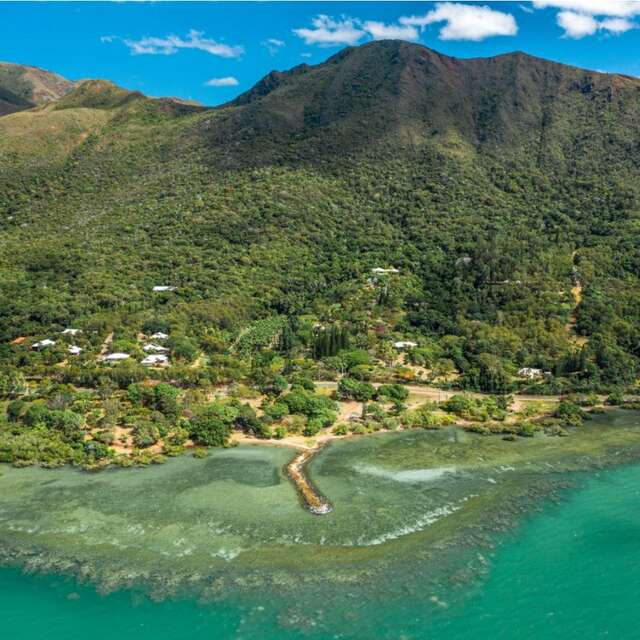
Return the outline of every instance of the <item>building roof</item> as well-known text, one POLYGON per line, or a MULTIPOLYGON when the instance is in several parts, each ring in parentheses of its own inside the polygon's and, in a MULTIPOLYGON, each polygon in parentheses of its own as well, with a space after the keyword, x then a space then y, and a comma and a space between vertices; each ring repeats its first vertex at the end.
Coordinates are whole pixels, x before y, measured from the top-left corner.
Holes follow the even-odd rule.
POLYGON ((161 332, 156 332, 149 337, 152 339, 161 340, 165 340, 169 338, 169 335, 165 333, 161 332))
POLYGON ((26 339, 26 337, 24 336, 19 336, 10 342, 11 345, 19 345, 24 343, 26 339))
POLYGON ((529 367, 525 367, 518 370, 518 375, 523 376, 534 377, 543 375, 542 369, 529 367))
POLYGON ((166 353, 170 350, 160 345, 153 343, 148 343, 150 344, 145 344, 142 348, 144 352, 159 353, 166 353))
POLYGON ((153 287, 152 291, 157 292, 172 291, 176 289, 176 287, 175 286, 165 285, 157 285, 153 287))
POLYGON ((56 344, 56 342, 55 341, 48 338, 46 338, 42 340, 37 342, 32 345, 32 348, 38 349, 43 347, 52 346, 56 344))
POLYGON ((376 267, 371 269, 372 273, 381 274, 387 274, 391 273, 396 274, 400 271, 396 268, 384 268, 376 267))
POLYGON ((82 332, 82 330, 77 328, 65 328, 61 333, 61 334, 66 335, 75 335, 78 333, 82 332))
POLYGON ((142 365, 149 365, 168 364, 168 357, 163 354, 153 354, 145 357, 141 362, 142 365))
POLYGON ((398 341, 393 343, 394 347, 399 349, 406 348, 413 348, 417 346, 417 343, 412 341, 398 341))
POLYGON ((75 355, 79 355, 82 351, 83 350, 81 347, 74 345, 70 345, 67 350, 70 354, 75 355))
POLYGON ((116 352, 117 353, 111 353, 105 356, 104 359, 106 361, 118 361, 127 359, 131 356, 129 354, 116 352))

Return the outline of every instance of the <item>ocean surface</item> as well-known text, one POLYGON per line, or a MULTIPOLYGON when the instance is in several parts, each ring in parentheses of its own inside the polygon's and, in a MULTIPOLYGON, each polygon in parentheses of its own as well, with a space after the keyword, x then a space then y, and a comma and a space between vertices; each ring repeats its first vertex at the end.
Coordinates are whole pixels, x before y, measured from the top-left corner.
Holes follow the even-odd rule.
POLYGON ((334 504, 334 514, 315 518, 304 511, 281 469, 292 454, 281 448, 249 447, 215 452, 204 461, 181 457, 161 467, 89 475, 69 469, 53 470, 3 468, 0 478, 0 545, 4 566, 0 571, 0 613, 2 636, 14 640, 189 638, 268 640, 279 638, 509 639, 640 638, 637 607, 640 596, 640 466, 630 454, 640 443, 640 421, 637 414, 616 412, 591 423, 581 438, 537 439, 515 443, 451 431, 403 433, 351 440, 328 447, 312 464, 312 479, 334 504))

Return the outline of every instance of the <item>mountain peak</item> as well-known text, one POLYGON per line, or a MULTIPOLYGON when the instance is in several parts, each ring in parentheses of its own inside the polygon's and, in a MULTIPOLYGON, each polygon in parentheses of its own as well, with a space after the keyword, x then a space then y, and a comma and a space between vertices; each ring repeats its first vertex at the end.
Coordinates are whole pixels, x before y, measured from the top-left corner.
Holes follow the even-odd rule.
POLYGON ((214 121, 203 121, 210 142, 225 146, 224 162, 229 165, 270 162, 277 156, 282 161, 283 148, 294 159, 315 159, 332 156, 339 147, 342 154, 353 154, 381 143, 416 147, 436 138, 454 136, 470 153, 482 147, 501 148, 528 147, 546 139, 550 129, 557 127, 560 135, 569 135, 570 129, 565 122, 567 112, 587 122, 599 116, 601 104, 624 102, 635 98, 640 82, 619 75, 594 72, 535 57, 521 51, 485 58, 457 58, 445 55, 419 44, 395 40, 383 40, 343 49, 320 64, 299 66, 287 71, 272 71, 251 89, 223 107, 224 116, 214 121))

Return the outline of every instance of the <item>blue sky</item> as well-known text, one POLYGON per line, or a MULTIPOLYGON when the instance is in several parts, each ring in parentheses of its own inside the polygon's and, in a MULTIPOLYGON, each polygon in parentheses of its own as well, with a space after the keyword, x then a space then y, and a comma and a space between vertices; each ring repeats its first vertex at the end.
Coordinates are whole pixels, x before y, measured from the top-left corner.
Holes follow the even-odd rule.
POLYGON ((154 96, 180 96, 213 105, 227 101, 247 89, 272 69, 284 70, 301 63, 317 64, 349 44, 361 44, 377 38, 394 37, 413 40, 446 54, 461 57, 489 56, 516 50, 586 68, 640 76, 640 1, 594 0, 534 0, 530 2, 300 2, 12 3, 0 3, 0 60, 40 66, 75 80, 85 78, 107 78, 122 86, 154 96))

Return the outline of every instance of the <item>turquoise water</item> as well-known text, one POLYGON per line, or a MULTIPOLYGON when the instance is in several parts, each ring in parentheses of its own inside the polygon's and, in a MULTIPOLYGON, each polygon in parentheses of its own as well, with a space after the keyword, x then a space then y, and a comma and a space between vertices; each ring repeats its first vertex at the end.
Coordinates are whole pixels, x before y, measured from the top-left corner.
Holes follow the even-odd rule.
POLYGON ((440 638, 537 638, 590 639, 603 638, 632 639, 640 637, 638 621, 638 602, 640 598, 640 466, 635 465, 598 474, 557 507, 548 507, 542 514, 531 517, 497 553, 486 581, 480 584, 464 604, 439 618, 432 630, 440 638))
POLYGON ((250 447, 215 452, 208 460, 177 459, 162 467, 87 475, 73 470, 5 469, 0 477, 0 549, 5 561, 22 567, 0 569, 0 618, 4 637, 15 639, 138 638, 204 638, 250 640, 280 638, 426 639, 431 638, 637 638, 635 608, 640 592, 640 465, 634 464, 598 471, 591 468, 624 457, 639 445, 640 423, 636 414, 617 412, 593 422, 580 438, 536 439, 515 443, 452 432, 417 432, 352 440, 330 447, 311 465, 313 480, 336 507, 331 516, 314 517, 304 512, 281 469, 292 454, 280 448, 250 447), (531 515, 531 506, 542 504, 545 510, 531 515), (568 478, 578 487, 564 489, 568 478))
MULTIPOLYGON (((486 578, 473 586, 460 603, 449 607, 445 597, 438 603, 441 610, 426 621, 419 606, 413 610, 410 601, 400 610, 381 602, 369 602, 370 613, 382 628, 399 629, 397 637, 455 639, 475 638, 570 639, 614 638, 627 639, 638 638, 637 605, 640 593, 640 465, 600 473, 557 506, 548 506, 544 512, 528 519, 494 554, 486 578)), ((83 638, 107 639, 186 638, 303 638, 305 633, 272 624, 271 599, 245 606, 208 604, 200 606, 190 601, 153 602, 125 591, 102 597, 95 590, 61 578, 24 576, 18 570, 0 570, 0 616, 4 637, 20 640, 43 638, 73 640, 83 638)), ((357 637, 357 630, 341 628, 326 637, 357 637)))

